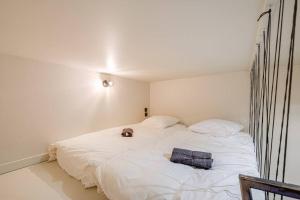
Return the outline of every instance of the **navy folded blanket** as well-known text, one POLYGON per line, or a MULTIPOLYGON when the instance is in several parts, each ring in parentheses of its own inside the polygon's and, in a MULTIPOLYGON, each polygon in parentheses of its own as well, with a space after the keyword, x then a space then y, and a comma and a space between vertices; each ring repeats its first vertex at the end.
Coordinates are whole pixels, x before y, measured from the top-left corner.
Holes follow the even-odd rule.
POLYGON ((213 160, 211 154, 212 153, 200 152, 194 153, 190 153, 194 151, 192 151, 183 149, 175 148, 174 147, 171 158, 170 160, 175 163, 178 163, 187 165, 192 166, 197 168, 206 169, 210 169, 212 166, 213 160))

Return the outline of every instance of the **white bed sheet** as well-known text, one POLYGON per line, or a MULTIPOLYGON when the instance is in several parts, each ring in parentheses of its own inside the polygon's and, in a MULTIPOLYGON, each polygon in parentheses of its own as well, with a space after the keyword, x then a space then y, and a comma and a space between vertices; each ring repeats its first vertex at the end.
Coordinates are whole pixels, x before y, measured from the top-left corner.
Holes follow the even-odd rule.
MULTIPOLYGON (((121 154, 111 159, 100 168, 97 168, 97 178, 104 192, 110 200, 120 200, 167 199, 183 199, 194 200, 198 199, 207 200, 241 199, 238 175, 240 173, 259 177, 253 144, 249 135, 245 133, 241 133, 227 137, 218 137, 207 134, 198 134, 191 132, 186 129, 174 131, 151 146, 138 151, 134 150, 121 154), (196 169, 192 167, 180 164, 176 164, 169 161, 173 147, 177 147, 203 151, 212 152, 214 162, 211 170, 196 169)), ((255 199, 263 199, 263 193, 258 192, 255 199)))
POLYGON ((128 151, 133 151, 150 146, 162 138, 167 136, 169 132, 179 129, 185 129, 185 126, 177 124, 177 125, 164 129, 159 129, 146 127, 138 124, 129 125, 108 129, 83 135, 69 139, 57 142, 49 146, 49 152, 50 160, 54 160, 57 159, 58 163, 68 174, 81 181, 85 188, 96 186, 99 186, 96 176, 96 168, 99 167, 108 160, 112 158, 128 151), (124 127, 130 127, 134 129, 134 137, 129 138, 121 137, 121 132, 124 127))

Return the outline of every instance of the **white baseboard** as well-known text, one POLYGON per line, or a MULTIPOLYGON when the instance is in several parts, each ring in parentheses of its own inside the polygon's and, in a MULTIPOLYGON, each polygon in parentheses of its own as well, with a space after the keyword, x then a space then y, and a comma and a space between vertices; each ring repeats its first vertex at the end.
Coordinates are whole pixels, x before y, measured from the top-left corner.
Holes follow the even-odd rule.
POLYGON ((1 164, 0 165, 0 174, 2 174, 16 170, 22 168, 32 165, 40 163, 48 160, 49 157, 47 153, 43 153, 45 154, 41 154, 33 156, 18 160, 1 164))

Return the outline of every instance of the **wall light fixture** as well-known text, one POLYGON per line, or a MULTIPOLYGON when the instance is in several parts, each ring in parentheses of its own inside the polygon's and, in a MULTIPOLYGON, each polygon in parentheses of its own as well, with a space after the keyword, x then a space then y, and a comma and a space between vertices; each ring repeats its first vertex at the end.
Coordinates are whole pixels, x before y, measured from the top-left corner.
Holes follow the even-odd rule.
POLYGON ((113 82, 110 80, 103 80, 102 84, 103 82, 103 87, 112 87, 113 86, 113 82))

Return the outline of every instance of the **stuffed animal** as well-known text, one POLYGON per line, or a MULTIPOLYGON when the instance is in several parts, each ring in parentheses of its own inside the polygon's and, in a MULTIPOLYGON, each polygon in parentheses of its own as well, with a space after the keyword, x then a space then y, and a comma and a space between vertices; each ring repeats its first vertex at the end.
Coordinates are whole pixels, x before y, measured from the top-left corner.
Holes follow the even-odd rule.
POLYGON ((121 135, 124 137, 132 137, 133 135, 133 129, 129 128, 124 128, 122 131, 121 135))

